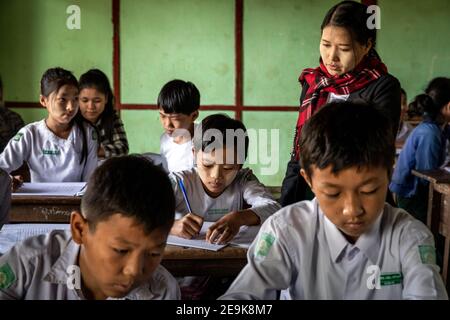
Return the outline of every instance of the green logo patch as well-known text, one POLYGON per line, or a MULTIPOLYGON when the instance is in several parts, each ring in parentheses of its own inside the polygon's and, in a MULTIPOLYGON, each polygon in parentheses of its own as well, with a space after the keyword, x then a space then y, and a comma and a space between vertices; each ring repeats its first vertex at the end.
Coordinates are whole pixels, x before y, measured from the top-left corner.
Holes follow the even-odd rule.
POLYGON ((434 246, 430 245, 419 245, 418 247, 420 255, 421 260, 423 264, 436 264, 436 250, 434 246))
POLYGON ((43 154, 46 155, 60 155, 61 153, 61 151, 59 150, 53 150, 47 149, 43 149, 43 154))
POLYGON ((98 139, 98 135, 96 130, 92 130, 92 138, 93 140, 97 140, 98 139))
POLYGON ((255 256, 260 257, 266 257, 268 254, 271 247, 275 241, 275 237, 271 234, 267 233, 262 233, 260 237, 256 248, 255 255, 255 256))
POLYGON ((20 132, 16 134, 13 138, 14 141, 19 141, 23 135, 24 134, 20 132))
POLYGON ((10 287, 11 285, 16 279, 15 275, 8 263, 6 263, 0 267, 0 289, 6 289, 10 287))
POLYGON ((403 280, 403 276, 402 273, 385 273, 380 275, 380 285, 383 286, 393 285, 397 284, 401 284, 403 280))

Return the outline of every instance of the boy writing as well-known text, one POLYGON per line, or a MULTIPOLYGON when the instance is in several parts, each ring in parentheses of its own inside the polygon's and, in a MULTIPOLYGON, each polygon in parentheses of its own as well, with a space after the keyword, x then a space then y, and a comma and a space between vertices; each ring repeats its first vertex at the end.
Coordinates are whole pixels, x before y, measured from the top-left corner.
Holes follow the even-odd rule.
POLYGON ((292 299, 448 299, 436 262, 433 236, 423 224, 401 209, 391 207, 385 200, 395 149, 388 120, 371 106, 345 102, 332 103, 318 111, 303 128, 301 139, 301 173, 315 194, 313 201, 302 201, 284 208, 266 221, 248 252, 248 263, 230 287, 222 299, 275 299, 278 291, 284 290, 292 299))
POLYGON ((200 98, 200 93, 193 83, 180 80, 172 80, 164 85, 159 94, 157 104, 159 108, 160 120, 165 132, 161 135, 160 142, 160 153, 165 159, 167 163, 169 172, 187 170, 193 168, 192 143, 192 139, 194 132, 194 122, 197 118, 199 114, 200 98))
POLYGON ((180 295, 178 286, 174 278, 160 265, 168 234, 174 220, 174 200, 170 182, 165 173, 145 159, 137 156, 126 156, 109 159, 94 172, 89 181, 86 192, 82 199, 81 212, 73 212, 70 221, 71 233, 55 230, 46 235, 29 238, 15 246, 0 259, 0 299, 66 299, 70 300, 120 298, 135 300, 164 299, 178 299, 180 295))
POLYGON ((242 169, 248 150, 248 139, 245 126, 239 121, 222 114, 215 114, 205 118, 195 132, 193 153, 195 158, 196 167, 190 170, 170 174, 176 198, 176 220, 170 234, 186 238, 191 238, 199 232, 204 221, 214 221, 206 236, 206 240, 220 244, 230 242, 243 225, 259 225, 272 214, 280 209, 280 205, 274 200, 272 196, 253 174, 250 169, 242 169), (185 189, 186 200, 180 187, 180 180, 185 189), (250 207, 245 210, 244 202, 250 207), (186 205, 189 201, 190 208, 186 205))

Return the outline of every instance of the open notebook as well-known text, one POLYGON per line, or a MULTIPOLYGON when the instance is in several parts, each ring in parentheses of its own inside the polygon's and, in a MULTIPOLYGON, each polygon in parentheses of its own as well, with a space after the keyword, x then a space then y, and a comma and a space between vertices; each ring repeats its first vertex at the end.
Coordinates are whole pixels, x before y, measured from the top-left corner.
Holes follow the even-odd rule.
POLYGON ((82 196, 86 187, 86 182, 62 182, 58 183, 50 182, 44 183, 25 183, 12 195, 27 196, 82 196))
POLYGON ((4 253, 17 243, 30 237, 48 233, 53 230, 70 230, 70 224, 45 224, 38 223, 34 224, 5 224, 0 230, 0 255, 4 253))
MULTIPOLYGON (((169 235, 167 242, 168 244, 186 247, 190 247, 204 249, 208 250, 217 251, 228 245, 225 245, 221 245, 208 243, 205 239, 207 230, 214 222, 204 222, 201 230, 198 236, 197 236, 192 239, 185 239, 180 237, 169 235)), ((235 237, 229 244, 229 245, 241 247, 248 248, 256 236, 259 230, 259 226, 242 226, 239 232, 235 237)))

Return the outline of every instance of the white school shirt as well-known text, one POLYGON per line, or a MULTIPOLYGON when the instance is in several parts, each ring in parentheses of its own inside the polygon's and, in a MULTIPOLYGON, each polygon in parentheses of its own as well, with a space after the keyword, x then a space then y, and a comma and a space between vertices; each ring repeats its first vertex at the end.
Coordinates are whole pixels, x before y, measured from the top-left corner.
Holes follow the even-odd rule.
POLYGON ((211 197, 205 192, 196 168, 193 169, 181 172, 171 173, 169 176, 172 182, 176 200, 176 219, 180 219, 189 212, 178 182, 181 179, 185 187, 188 199, 193 213, 202 216, 205 221, 216 221, 229 212, 243 210, 245 201, 260 219, 261 223, 282 207, 273 199, 270 192, 259 181, 250 169, 241 169, 231 184, 224 190, 222 194, 215 198, 211 197))
POLYGON ((258 235, 248 251, 248 263, 221 299, 276 299, 277 291, 286 290, 291 299, 449 299, 439 272, 439 268, 435 263, 434 239, 429 230, 420 222, 401 209, 385 204, 383 211, 370 229, 365 234, 361 235, 355 244, 351 245, 333 223, 328 220, 319 207, 318 202, 314 199, 310 201, 304 201, 285 207, 267 220, 260 230, 258 235))
MULTIPOLYGON (((69 231, 55 230, 50 233, 29 238, 19 243, 4 255, 0 257, 0 300, 85 300, 81 290, 75 288, 71 289, 66 283, 73 284, 73 270, 67 271, 69 266, 77 266, 77 262, 80 248, 72 239, 69 231)), ((132 291, 122 299, 137 300, 147 300, 180 299, 180 291, 177 283, 173 276, 162 266, 158 266, 149 281, 132 291)))
MULTIPOLYGON (((176 172, 190 169, 194 167, 194 158, 192 149, 193 147, 192 139, 182 144, 178 144, 173 141, 173 138, 166 133, 163 133, 160 138, 160 154, 165 158, 168 168, 168 172, 176 172)), ((194 124, 194 131, 195 133, 195 128, 200 124, 194 124)))
POLYGON ((96 135, 93 128, 85 123, 85 127, 87 146, 87 159, 81 165, 82 148, 83 140, 81 131, 75 124, 73 127, 67 139, 62 139, 49 130, 44 120, 31 123, 19 130, 16 136, 10 140, 8 144, 0 155, 0 167, 9 173, 19 168, 26 161, 30 170, 31 182, 82 182, 87 181, 90 175, 97 166, 97 151, 98 147, 96 135))
POLYGON ((4 224, 8 222, 9 218, 9 214, 11 199, 11 181, 9 175, 4 171, 0 169, 0 229, 3 224, 4 224))

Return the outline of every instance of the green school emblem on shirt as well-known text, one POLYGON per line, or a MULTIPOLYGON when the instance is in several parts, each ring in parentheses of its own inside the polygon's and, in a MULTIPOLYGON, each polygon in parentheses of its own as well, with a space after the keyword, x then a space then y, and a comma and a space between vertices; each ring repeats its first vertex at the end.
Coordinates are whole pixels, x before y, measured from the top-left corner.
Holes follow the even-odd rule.
POLYGON ((60 150, 53 150, 47 149, 43 149, 43 154, 46 155, 60 155, 61 151, 60 153, 60 150))
POLYGON ((255 253, 255 256, 260 257, 265 257, 268 255, 269 251, 275 240, 275 238, 272 234, 266 233, 262 233, 259 239, 255 253))
POLYGON ((385 273, 380 275, 380 285, 383 286, 391 285, 400 284, 402 283, 403 277, 402 273, 385 273))
POLYGON ((92 130, 92 140, 97 140, 98 137, 97 132, 96 130, 92 130))
POLYGON ((421 260, 423 264, 436 264, 436 250, 434 246, 430 245, 419 245, 418 247, 420 255, 421 260))
POLYGON ((13 139, 15 141, 19 141, 23 135, 23 133, 20 133, 20 132, 16 134, 13 139))
POLYGON ((0 267, 0 289, 6 289, 10 287, 11 285, 16 279, 15 275, 8 262, 0 267))

